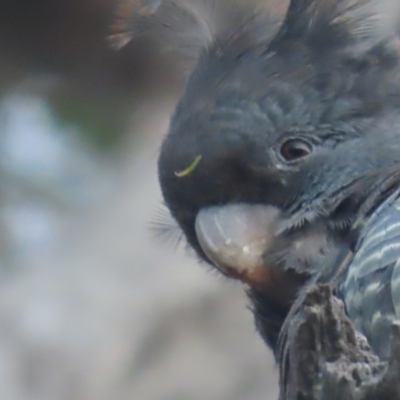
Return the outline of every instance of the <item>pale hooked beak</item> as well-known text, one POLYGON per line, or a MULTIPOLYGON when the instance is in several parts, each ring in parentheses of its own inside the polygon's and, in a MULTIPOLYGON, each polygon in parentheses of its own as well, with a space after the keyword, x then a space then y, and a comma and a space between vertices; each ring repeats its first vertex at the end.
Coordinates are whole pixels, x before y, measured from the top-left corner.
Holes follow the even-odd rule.
POLYGON ((200 210, 196 218, 195 229, 200 246, 209 259, 226 275, 234 277, 251 284, 260 283, 268 278, 269 273, 267 268, 263 265, 263 255, 269 248, 277 228, 280 215, 280 211, 275 207, 263 205, 253 205, 244 203, 210 207, 200 210))

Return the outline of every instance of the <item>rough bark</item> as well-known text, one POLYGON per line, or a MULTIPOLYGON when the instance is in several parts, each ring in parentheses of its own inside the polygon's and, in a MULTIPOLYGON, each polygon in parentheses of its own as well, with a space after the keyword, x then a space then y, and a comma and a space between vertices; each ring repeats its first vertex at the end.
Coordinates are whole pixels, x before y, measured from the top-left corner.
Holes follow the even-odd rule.
POLYGON ((280 375, 280 400, 389 400, 400 399, 400 323, 394 324, 392 334, 392 352, 389 360, 380 360, 371 350, 365 338, 354 329, 349 318, 345 315, 343 303, 334 297, 329 287, 324 285, 311 287, 305 296, 304 300, 290 320, 287 327, 287 334, 283 344, 280 375))

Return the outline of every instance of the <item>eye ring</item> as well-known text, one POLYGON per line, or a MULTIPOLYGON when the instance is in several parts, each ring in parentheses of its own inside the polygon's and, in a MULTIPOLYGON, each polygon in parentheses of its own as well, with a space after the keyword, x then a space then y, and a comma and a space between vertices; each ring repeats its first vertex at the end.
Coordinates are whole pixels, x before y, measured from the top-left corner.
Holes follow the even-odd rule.
POLYGON ((291 138, 284 141, 280 146, 279 151, 281 158, 287 162, 292 162, 306 157, 310 155, 313 151, 313 145, 309 142, 303 139, 297 138, 291 138))

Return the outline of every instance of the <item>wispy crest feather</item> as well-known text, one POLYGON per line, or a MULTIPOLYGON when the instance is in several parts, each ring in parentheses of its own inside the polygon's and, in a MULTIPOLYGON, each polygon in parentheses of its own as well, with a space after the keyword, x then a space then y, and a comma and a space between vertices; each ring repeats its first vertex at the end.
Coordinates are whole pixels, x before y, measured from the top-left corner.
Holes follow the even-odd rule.
POLYGON ((261 45, 270 50, 286 42, 301 42, 313 51, 347 50, 356 55, 365 52, 380 42, 397 33, 399 24, 400 2, 396 0, 291 0, 284 22, 278 32, 280 16, 268 0, 126 0, 119 7, 109 38, 113 47, 118 49, 123 47, 136 37, 145 34, 158 38, 168 50, 179 50, 194 58, 204 49, 221 42, 234 43, 231 39, 244 33, 247 38, 242 45, 252 47, 261 45), (273 37, 272 47, 267 46, 273 37))
POLYGON ((301 41, 315 51, 323 51, 348 50, 355 54, 359 54, 364 52, 395 34, 399 25, 400 1, 394 0, 292 0, 284 22, 274 41, 276 45, 286 41, 301 41))
POLYGON ((208 47, 217 41, 225 41, 246 27, 250 25, 252 29, 252 38, 255 42, 260 43, 270 39, 277 30, 277 18, 271 17, 267 3, 262 4, 256 0, 128 0, 120 5, 109 38, 111 45, 118 50, 123 47, 136 37, 145 34, 162 40, 164 45, 170 49, 182 51, 191 56, 197 56, 203 49, 208 47))

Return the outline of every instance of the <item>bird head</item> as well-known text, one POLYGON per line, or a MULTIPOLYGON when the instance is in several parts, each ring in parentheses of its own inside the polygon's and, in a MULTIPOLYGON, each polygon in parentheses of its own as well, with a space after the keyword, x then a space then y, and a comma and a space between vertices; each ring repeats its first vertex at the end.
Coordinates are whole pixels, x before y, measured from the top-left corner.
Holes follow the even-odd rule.
MULTIPOLYGON (((201 54, 173 117, 159 157, 159 177, 165 203, 183 231, 189 243, 203 259, 218 266, 227 275, 248 279, 247 275, 240 274, 243 249, 258 242, 250 256, 260 261, 259 252, 263 253, 264 263, 269 252, 295 254, 294 258, 315 259, 315 253, 327 254, 331 244, 338 240, 337 230, 345 230, 354 219, 361 203, 389 171, 395 170, 400 161, 400 142, 398 137, 399 73, 400 42, 393 29, 382 27, 384 19, 374 8, 372 2, 358 1, 305 0, 291 2, 284 22, 276 35, 262 41, 252 39, 258 34, 252 19, 216 38, 201 54), (229 260, 241 260, 228 267, 224 251, 230 252, 229 260), (306 242, 297 240, 299 228, 306 242), (291 240, 286 240, 287 232, 291 232, 291 240), (236 235, 241 237, 239 241, 232 239, 236 235), (239 251, 232 253, 232 245, 239 251)), ((298 268, 293 260, 287 268, 298 268)))
MULTIPOLYGON (((226 276, 239 279, 252 287, 254 304, 274 304, 261 310, 267 321, 277 309, 279 324, 265 328, 275 332, 266 339, 273 343, 282 319, 301 285, 317 271, 334 269, 342 248, 351 245, 345 240, 360 210, 368 210, 367 200, 380 195, 398 181, 400 161, 399 117, 400 95, 400 41, 396 31, 399 7, 396 1, 350 0, 292 0, 282 23, 277 30, 268 13, 249 2, 223 0, 219 1, 151 1, 149 6, 140 8, 139 14, 162 28, 173 26, 175 20, 198 27, 209 40, 200 47, 195 67, 189 77, 161 148, 158 164, 159 179, 165 203, 191 246, 202 260, 214 266, 226 276), (234 16, 231 23, 224 23, 221 30, 212 29, 205 35, 204 29, 214 25, 200 18, 194 4, 225 4, 225 15, 234 16), (169 23, 159 23, 162 9, 170 16, 169 23), (180 18, 171 18, 177 11, 180 18)), ((180 39, 194 38, 178 29, 180 39)))

